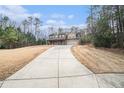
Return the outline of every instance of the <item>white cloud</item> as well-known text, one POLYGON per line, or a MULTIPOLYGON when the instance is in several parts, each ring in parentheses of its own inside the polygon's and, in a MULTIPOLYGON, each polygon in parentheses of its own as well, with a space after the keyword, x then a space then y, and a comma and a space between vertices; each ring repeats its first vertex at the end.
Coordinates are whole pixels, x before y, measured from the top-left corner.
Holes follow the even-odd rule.
POLYGON ((48 20, 47 19, 46 24, 55 24, 56 22, 56 20, 50 20, 52 19, 48 20))
MULTIPOLYGON (((55 33, 56 32, 57 32, 59 27, 64 28, 70 29, 72 26, 78 27, 80 29, 85 29, 86 28, 86 24, 82 24, 68 25, 64 25, 66 24, 60 25, 49 25, 47 24, 42 26, 42 31, 46 32, 45 33, 45 35, 48 35, 53 32, 50 32, 49 28, 52 27, 53 27, 55 33)), ((50 22, 51 23, 55 23, 56 21, 49 20, 48 23, 50 22)))
POLYGON ((75 25, 70 25, 71 28, 73 26, 78 27, 82 29, 86 28, 87 25, 85 24, 73 24, 75 25))
POLYGON ((74 14, 73 16, 72 14, 68 16, 69 19, 73 19, 74 18, 74 14))
MULTIPOLYGON (((64 24, 62 25, 57 25, 45 24, 47 25, 43 25, 42 28, 42 29, 46 30, 44 29, 47 29, 52 26, 52 27, 57 29, 57 28, 61 27, 62 28, 71 28, 72 26, 79 27, 81 29, 85 29, 86 28, 86 24, 81 24, 69 25, 64 24)), ((49 22, 54 23, 57 21, 51 21, 53 20, 50 21, 49 19, 49 22)))
POLYGON ((65 22, 62 20, 57 20, 49 19, 51 20, 47 20, 46 23, 48 25, 57 25, 55 26, 65 25, 65 22))
POLYGON ((73 14, 67 15, 54 13, 53 15, 52 13, 50 17, 53 19, 59 20, 62 19, 60 20, 67 19, 73 19, 75 16, 73 14))
POLYGON ((60 14, 54 13, 56 14, 51 14, 50 18, 51 17, 53 19, 64 19, 66 16, 62 14, 60 14))
POLYGON ((61 21, 56 22, 62 25, 65 25, 65 22, 63 20, 59 20, 61 21))
MULTIPOLYGON (((30 16, 39 17, 39 19, 42 15, 43 14, 37 13, 29 13, 29 11, 22 6, 13 5, 15 6, 11 5, 9 5, 5 6, 1 5, 0 8, 0 14, 1 14, 5 15, 9 17, 13 20, 17 22, 21 22, 21 21, 30 16)), ((72 19, 76 16, 72 14, 68 15, 53 13, 55 14, 51 14, 49 18, 51 19, 46 21, 44 26, 41 26, 45 28, 46 28, 52 25, 52 26, 59 27, 71 27, 72 25, 68 25, 67 26, 66 22, 63 20, 72 19)), ((80 24, 78 25, 74 25, 73 26, 81 27, 82 28, 86 27, 86 25, 84 24, 80 24)))
POLYGON ((14 5, 14 6, 11 5, 3 6, 1 4, 0 9, 0 14, 6 15, 7 16, 13 20, 17 22, 20 22, 26 18, 30 16, 39 17, 41 17, 41 14, 39 13, 31 13, 33 14, 28 13, 28 10, 21 6, 14 5))

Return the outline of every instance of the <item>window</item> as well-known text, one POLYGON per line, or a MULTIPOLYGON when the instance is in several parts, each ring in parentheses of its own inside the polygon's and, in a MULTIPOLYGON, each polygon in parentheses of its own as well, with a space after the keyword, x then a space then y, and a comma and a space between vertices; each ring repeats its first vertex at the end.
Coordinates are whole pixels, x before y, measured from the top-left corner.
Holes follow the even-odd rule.
POLYGON ((65 35, 62 35, 63 38, 65 35))

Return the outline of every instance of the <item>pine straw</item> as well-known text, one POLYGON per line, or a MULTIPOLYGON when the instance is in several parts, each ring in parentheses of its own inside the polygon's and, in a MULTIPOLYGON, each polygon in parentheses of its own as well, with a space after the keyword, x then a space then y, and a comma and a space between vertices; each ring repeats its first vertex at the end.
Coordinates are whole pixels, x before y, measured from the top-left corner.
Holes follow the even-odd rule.
POLYGON ((105 49, 95 48, 91 46, 87 45, 82 45, 84 46, 78 45, 71 48, 71 49, 74 56, 84 65, 88 68, 95 73, 99 74, 106 73, 124 73, 124 54, 119 51, 123 51, 122 50, 118 51, 120 50, 117 51, 113 49, 105 49))
POLYGON ((20 48, 14 49, 0 49, 0 80, 4 80, 5 79, 16 72, 17 71, 23 67, 27 64, 33 59, 37 56, 45 51, 51 47, 53 46, 47 46, 43 45, 45 46, 32 46, 20 48))

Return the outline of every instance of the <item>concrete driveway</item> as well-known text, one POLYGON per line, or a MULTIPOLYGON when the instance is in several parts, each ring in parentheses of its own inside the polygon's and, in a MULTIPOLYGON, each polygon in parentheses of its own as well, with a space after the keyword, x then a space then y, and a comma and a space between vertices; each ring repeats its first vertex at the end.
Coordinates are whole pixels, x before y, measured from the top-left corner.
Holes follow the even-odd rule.
POLYGON ((111 74, 107 75, 109 74, 96 75, 84 66, 78 61, 75 58, 72 54, 70 48, 72 47, 68 45, 64 46, 60 45, 62 46, 56 46, 51 48, 40 55, 27 65, 17 72, 8 78, 4 81, 0 81, 0 87, 5 88, 3 87, 13 88, 17 88, 15 87, 22 88, 27 88, 25 87, 32 88, 54 88, 68 88, 66 87, 72 88, 72 87, 76 88, 87 87, 85 88, 91 87, 89 88, 107 87, 124 87, 124 75, 122 74, 115 74, 117 75, 111 74))

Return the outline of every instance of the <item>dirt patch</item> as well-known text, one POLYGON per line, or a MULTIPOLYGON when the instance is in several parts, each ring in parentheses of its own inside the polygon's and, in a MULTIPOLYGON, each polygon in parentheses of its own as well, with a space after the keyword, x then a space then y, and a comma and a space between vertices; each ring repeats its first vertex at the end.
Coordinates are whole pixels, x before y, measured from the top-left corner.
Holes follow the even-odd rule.
POLYGON ((45 51, 51 47, 53 46, 48 46, 44 45, 42 46, 33 46, 21 48, 13 49, 0 49, 0 80, 4 80, 5 79, 17 71, 23 67, 27 64, 33 59, 37 56, 45 51))
POLYGON ((71 48, 71 49, 74 56, 83 64, 88 68, 95 73, 99 74, 106 73, 124 73, 124 56, 123 52, 121 52, 123 53, 119 52, 123 50, 117 50, 119 51, 112 49, 105 49, 95 48, 91 46, 87 45, 80 46, 82 45, 78 45, 71 48))

